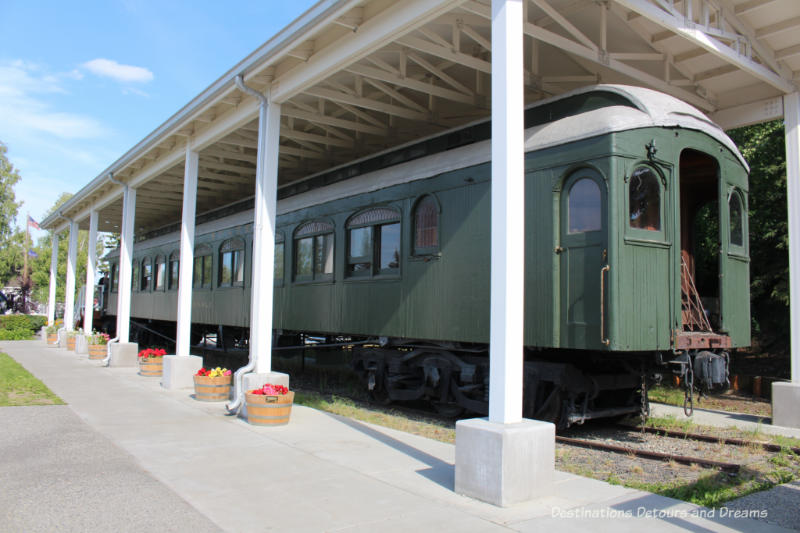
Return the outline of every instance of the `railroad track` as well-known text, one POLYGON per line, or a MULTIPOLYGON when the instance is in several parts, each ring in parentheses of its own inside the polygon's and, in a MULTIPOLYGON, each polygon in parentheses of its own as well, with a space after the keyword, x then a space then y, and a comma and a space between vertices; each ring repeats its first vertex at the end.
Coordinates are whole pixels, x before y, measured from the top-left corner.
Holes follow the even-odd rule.
POLYGON ((616 425, 622 429, 643 431, 649 433, 662 435, 675 438, 682 438, 704 442, 715 443, 747 447, 759 447, 770 452, 779 452, 786 449, 796 454, 800 455, 800 447, 786 447, 776 444, 760 441, 749 441, 744 439, 720 437, 659 428, 647 427, 637 427, 625 425, 616 425))

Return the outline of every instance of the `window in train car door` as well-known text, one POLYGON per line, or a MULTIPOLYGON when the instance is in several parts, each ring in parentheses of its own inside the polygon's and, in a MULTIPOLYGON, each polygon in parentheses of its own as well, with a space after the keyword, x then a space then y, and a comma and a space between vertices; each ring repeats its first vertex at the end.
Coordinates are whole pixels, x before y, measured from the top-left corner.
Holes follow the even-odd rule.
MULTIPOLYGON (((608 337, 607 319, 605 332, 601 332, 601 311, 608 318, 608 310, 601 310, 601 271, 606 263, 607 237, 607 195, 604 181, 598 173, 590 169, 580 169, 567 178, 561 192, 558 227, 559 235, 557 248, 560 284, 560 346, 565 347, 598 349, 602 347, 601 336, 608 337)), ((607 292, 608 283, 606 278, 604 284, 607 292)))

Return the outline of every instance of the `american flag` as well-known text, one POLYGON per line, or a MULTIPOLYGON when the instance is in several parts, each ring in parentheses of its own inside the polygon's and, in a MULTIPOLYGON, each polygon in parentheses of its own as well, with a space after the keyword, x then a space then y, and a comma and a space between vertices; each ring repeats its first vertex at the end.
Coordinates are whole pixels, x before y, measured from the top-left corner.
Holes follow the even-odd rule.
POLYGON ((28 226, 33 228, 37 230, 41 230, 41 229, 38 223, 29 215, 28 216, 28 226))

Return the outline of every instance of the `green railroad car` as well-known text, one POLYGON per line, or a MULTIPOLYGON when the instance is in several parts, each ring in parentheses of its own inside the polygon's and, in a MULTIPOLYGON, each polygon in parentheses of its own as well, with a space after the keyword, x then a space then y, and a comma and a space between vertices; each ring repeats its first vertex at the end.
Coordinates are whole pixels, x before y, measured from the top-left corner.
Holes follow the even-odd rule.
MULTIPOLYGON (((563 95, 525 110, 525 175, 510 179, 525 179, 525 287, 525 415, 557 421, 562 427, 591 418, 635 412, 646 406, 646 386, 663 373, 677 373, 700 389, 726 387, 728 350, 750 344, 748 227, 747 222, 748 166, 730 139, 697 110, 669 96, 642 88, 600 85, 563 95)), ((303 334, 371 343, 354 354, 354 366, 374 395, 390 400, 427 399, 443 412, 454 414, 463 408, 485 414, 488 404, 489 281, 490 259, 490 124, 483 122, 430 138, 354 164, 311 177, 279 190, 275 258, 274 324, 276 337, 303 334)), ((193 331, 216 330, 245 346, 249 324, 253 211, 251 198, 198 217, 193 280, 193 331)), ((172 337, 177 303, 178 226, 138 237, 134 249, 132 316, 153 331, 172 337)), ((110 253, 112 270, 105 311, 115 314, 118 253, 110 253)))

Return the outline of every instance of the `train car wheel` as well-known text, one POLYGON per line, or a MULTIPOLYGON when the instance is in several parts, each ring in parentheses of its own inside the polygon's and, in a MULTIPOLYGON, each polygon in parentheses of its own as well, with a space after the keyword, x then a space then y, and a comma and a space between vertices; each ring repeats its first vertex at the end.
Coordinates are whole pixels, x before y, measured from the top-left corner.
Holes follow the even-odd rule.
POLYGON ((452 403, 432 402, 434 408, 439 415, 450 418, 454 418, 460 415, 464 412, 464 408, 458 404, 452 403))

